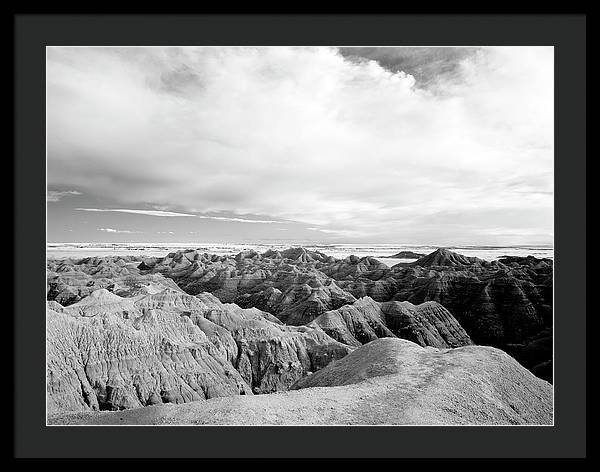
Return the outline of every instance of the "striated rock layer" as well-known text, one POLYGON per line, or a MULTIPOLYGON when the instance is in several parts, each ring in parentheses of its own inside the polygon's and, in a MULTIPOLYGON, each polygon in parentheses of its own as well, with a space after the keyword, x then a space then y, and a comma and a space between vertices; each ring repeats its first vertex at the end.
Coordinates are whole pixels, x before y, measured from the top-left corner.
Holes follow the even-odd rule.
POLYGON ((50 422, 56 424, 213 424, 236 425, 307 425, 358 424, 401 425, 405 424, 446 425, 468 424, 473 425, 552 425, 552 388, 549 383, 536 377, 503 352, 492 347, 470 346, 447 350, 424 348, 409 341, 392 338, 383 338, 364 345, 342 359, 331 363, 319 372, 302 379, 292 386, 293 390, 269 395, 214 398, 204 402, 194 402, 183 405, 165 405, 125 411, 61 415, 53 417, 50 422))
POLYGON ((359 298, 368 296, 379 302, 395 300, 417 304, 435 300, 452 313, 475 342, 503 347, 509 344, 518 344, 550 327, 552 320, 552 260, 529 257, 506 257, 490 262, 440 249, 411 263, 402 263, 390 268, 373 258, 350 256, 342 260, 301 248, 292 248, 285 251, 268 251, 262 254, 247 250, 234 257, 212 255, 192 250, 179 251, 162 258, 149 258, 136 265, 132 258, 90 258, 53 264, 49 268, 49 284, 48 299, 67 305, 82 298, 98 288, 106 288, 120 295, 128 296, 144 289, 155 290, 173 286, 173 281, 186 292, 192 294, 210 292, 226 303, 234 302, 243 308, 255 307, 268 312, 290 325, 305 325, 323 313, 352 303, 359 298))
MULTIPOLYGON (((178 252, 143 263, 142 274, 162 274, 173 279, 183 289, 192 293, 208 291, 227 302, 234 302, 244 307, 255 307, 273 314, 287 324, 300 325, 308 323, 323 313, 352 303, 357 299, 367 296, 378 302, 407 301, 416 305, 430 301, 438 302, 453 315, 475 343, 505 348, 512 344, 519 345, 552 327, 552 260, 532 257, 505 257, 493 262, 464 256, 442 248, 411 263, 400 263, 391 268, 373 258, 351 256, 341 260, 301 248, 293 248, 285 251, 268 251, 262 254, 252 251, 243 252, 234 257, 207 255, 191 250, 178 252)), ((525 366, 531 368, 535 366, 527 361, 533 356, 521 356, 525 366)), ((542 361, 551 364, 551 355, 542 361)))
POLYGON ((472 344, 468 335, 449 311, 437 302, 426 302, 420 305, 414 305, 409 302, 391 302, 379 303, 368 297, 364 297, 352 304, 324 313, 307 326, 318 326, 330 336, 339 341, 352 346, 358 346, 382 337, 398 337, 412 341, 422 346, 431 346, 441 348, 457 347, 472 344))
POLYGON ((345 356, 352 348, 335 341, 317 327, 285 327, 273 316, 256 309, 242 309, 235 305, 223 304, 211 294, 188 295, 181 291, 167 288, 160 292, 123 298, 102 288, 66 308, 53 301, 47 304, 47 393, 49 414, 55 414, 64 411, 125 409, 164 403, 181 403, 223 396, 246 395, 284 390, 300 378, 325 366, 333 360, 345 356))
POLYGON ((167 278, 159 274, 141 274, 138 268, 140 264, 139 258, 118 256, 108 257, 90 257, 77 260, 70 259, 50 260, 47 264, 47 299, 56 301, 64 306, 70 305, 79 301, 99 289, 104 288, 118 295, 125 296, 132 296, 141 293, 154 293, 165 289, 165 288, 178 289, 177 285, 171 278, 167 278))

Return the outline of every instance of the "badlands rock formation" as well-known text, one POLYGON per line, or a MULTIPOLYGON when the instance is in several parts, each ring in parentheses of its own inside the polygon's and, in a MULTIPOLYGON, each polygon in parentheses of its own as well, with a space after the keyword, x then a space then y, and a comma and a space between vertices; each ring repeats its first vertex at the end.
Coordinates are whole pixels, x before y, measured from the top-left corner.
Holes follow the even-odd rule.
MULTIPOLYGON (((182 251, 144 262, 140 267, 142 274, 161 274, 173 280, 188 293, 211 292, 224 302, 233 302, 244 307, 256 307, 272 314, 287 324, 305 325, 323 313, 353 303, 357 299, 367 296, 378 302, 407 301, 416 305, 429 301, 438 302, 452 314, 476 344, 492 345, 506 350, 509 344, 521 344, 552 327, 552 260, 532 257, 506 257, 490 262, 440 249, 411 263, 400 263, 391 268, 371 257, 336 259, 319 252, 294 248, 284 251, 267 251, 263 255, 251 250, 231 257, 202 254, 194 250, 182 251)), ((534 368, 526 359, 531 356, 523 356, 525 366, 534 368)), ((543 362, 551 362, 551 356, 545 358, 543 362)))
POLYGON ((520 341, 541 331, 551 325, 552 311, 552 267, 544 262, 535 267, 518 262, 507 264, 502 260, 493 263, 451 254, 448 256, 440 251, 416 261, 409 267, 394 267, 392 278, 397 284, 393 299, 401 301, 405 300, 415 303, 432 300, 440 303, 454 315, 476 343, 499 346, 520 341))
MULTIPOLYGON (((532 338, 538 337, 552 329, 552 283, 553 265, 550 259, 522 258, 502 258, 496 262, 487 262, 472 258, 460 259, 436 250, 439 254, 426 260, 421 259, 407 267, 395 267, 393 278, 398 282, 398 288, 392 299, 409 301, 416 304, 431 300, 439 302, 454 315, 476 344, 492 345, 506 350, 508 345, 525 343, 532 338)), ((541 362, 551 366, 552 356, 550 350, 533 348, 545 357, 534 364, 525 356, 520 358, 529 369, 541 362)), ((547 375, 543 375, 548 380, 552 379, 547 375)))
MULTIPOLYGON (((74 413, 102 410, 142 409, 173 414, 173 420, 234 423, 241 418, 230 412, 233 404, 254 417, 243 422, 299 422, 300 407, 327 415, 315 402, 332 403, 331 418, 365 422, 367 417, 352 408, 368 408, 362 400, 369 389, 391 401, 393 422, 431 421, 528 423, 547 419, 541 409, 525 400, 526 393, 545 404, 548 385, 521 369, 513 359, 493 348, 472 347, 472 343, 498 346, 540 377, 552 380, 552 260, 508 256, 492 263, 441 249, 412 263, 400 263, 391 268, 370 257, 337 259, 316 251, 294 248, 283 251, 245 251, 233 257, 212 255, 193 250, 178 251, 161 258, 112 257, 52 260, 47 265, 47 374, 48 412, 53 419, 74 413), (338 384, 325 375, 355 351, 369 357, 382 354, 391 371, 383 376, 392 383, 391 392, 374 378, 338 384), (452 396, 444 400, 453 405, 461 398, 473 399, 473 408, 488 408, 488 400, 503 407, 488 417, 465 407, 452 406, 450 412, 442 407, 443 388, 452 396), (266 417, 258 413, 268 395, 275 404, 291 410, 266 417), (421 363, 425 377, 399 367, 397 356, 421 363), (437 386, 417 397, 410 385, 437 386), (182 412, 199 413, 197 402, 208 405, 196 421, 182 412), (322 388, 288 392, 290 388, 310 387, 328 378, 322 388), (193 402, 189 410, 162 406, 193 402), (388 396, 397 394, 408 403, 404 408, 388 396), (439 383, 432 383, 436 373, 444 373, 439 383), (488 392, 485 400, 472 391, 488 392), (508 392, 511 382, 516 382, 514 392, 508 392)), ((374 420, 383 422, 383 411, 369 410, 374 420)), ((375 364, 365 367, 371 374, 379 370, 375 364)), ((130 421, 142 421, 133 412, 130 421)))
POLYGON ((317 269, 333 266, 340 263, 333 258, 318 252, 313 252, 300 248, 283 251, 268 251, 261 255, 253 251, 243 252, 234 257, 218 256, 199 253, 193 250, 173 253, 164 258, 146 262, 139 268, 146 273, 160 273, 172 279, 187 293, 211 292, 224 302, 233 302, 243 307, 256 307, 270 312, 289 325, 304 325, 323 312, 355 301, 355 297, 340 288, 331 277, 317 269))
POLYGON ((552 327, 552 260, 532 257, 505 257, 493 262, 463 256, 444 249, 440 249, 412 263, 401 263, 391 268, 371 257, 336 259, 317 251, 309 251, 303 248, 293 248, 283 251, 269 250, 262 254, 247 250, 234 257, 213 255, 193 250, 178 251, 161 258, 136 259, 132 257, 88 258, 78 261, 69 260, 48 263, 48 299, 67 305, 79 300, 98 288, 104 288, 124 296, 133 295, 141 291, 154 291, 178 286, 191 295, 210 291, 223 302, 232 302, 244 308, 254 307, 272 314, 288 325, 306 325, 323 313, 354 303, 357 299, 367 296, 378 302, 407 301, 416 305, 429 301, 438 302, 453 315, 474 343, 495 346, 505 350, 529 343, 527 352, 535 351, 535 355, 519 354, 523 349, 516 347, 511 351, 529 368, 544 366, 535 370, 548 380, 552 357, 544 343, 531 343, 531 339, 546 338, 552 327))
POLYGON ((153 274, 141 275, 137 267, 140 263, 139 258, 118 256, 114 257, 90 257, 79 260, 67 259, 47 261, 47 299, 56 301, 65 306, 77 302, 100 288, 104 288, 119 295, 128 296, 145 292, 150 293, 162 290, 166 288, 178 289, 174 281, 159 274, 153 274))
POLYGON ((415 261, 412 265, 417 265, 422 267, 443 266, 459 266, 475 264, 477 263, 487 265, 487 261, 474 257, 468 257, 448 250, 443 248, 440 248, 432 253, 424 256, 415 261))
POLYGON ((392 338, 383 338, 364 345, 342 359, 331 363, 319 372, 302 379, 292 386, 293 390, 275 394, 218 398, 181 405, 164 405, 118 412, 107 412, 60 415, 51 419, 51 423, 62 424, 225 424, 242 425, 369 424, 392 425, 415 424, 460 424, 483 425, 552 424, 552 388, 550 384, 536 377, 503 352, 490 347, 470 346, 447 350, 421 347, 409 341, 392 338))
POLYGON ((422 346, 431 346, 441 348, 457 347, 472 344, 468 335, 453 316, 441 304, 434 302, 426 302, 420 305, 414 305, 409 302, 393 302, 379 303, 368 297, 364 297, 352 304, 324 313, 307 326, 318 326, 333 338, 347 345, 358 346, 383 337, 398 337, 412 341, 422 346))
POLYGON ((203 294, 196 297, 168 288, 160 292, 124 298, 101 288, 77 303, 64 308, 55 302, 49 302, 47 312, 47 371, 48 409, 51 414, 64 411, 132 408, 166 402, 179 403, 221 396, 247 395, 283 390, 300 378, 327 365, 331 360, 345 356, 352 349, 332 339, 318 328, 284 326, 270 314, 254 309, 245 310, 233 305, 224 305, 213 295, 203 294))

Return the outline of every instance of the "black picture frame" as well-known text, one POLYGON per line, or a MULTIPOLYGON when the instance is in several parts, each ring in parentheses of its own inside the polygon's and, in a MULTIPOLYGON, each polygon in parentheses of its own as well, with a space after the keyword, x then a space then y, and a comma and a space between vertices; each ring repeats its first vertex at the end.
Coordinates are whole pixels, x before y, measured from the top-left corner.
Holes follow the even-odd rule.
POLYGON ((586 40, 586 16, 580 15, 160 15, 14 15, 14 314, 14 457, 158 458, 163 457, 321 457, 350 458, 421 457, 584 457, 586 453, 586 40), (442 45, 550 45, 555 47, 555 426, 540 427, 138 427, 46 427, 45 392, 45 258, 46 229, 45 222, 45 47, 49 45, 442 45))

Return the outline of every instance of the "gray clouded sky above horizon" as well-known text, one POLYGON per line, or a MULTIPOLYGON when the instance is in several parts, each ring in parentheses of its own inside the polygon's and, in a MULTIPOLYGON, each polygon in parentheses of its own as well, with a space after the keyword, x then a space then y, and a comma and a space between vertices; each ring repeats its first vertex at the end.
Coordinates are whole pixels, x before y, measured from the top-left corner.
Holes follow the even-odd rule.
POLYGON ((161 241, 170 242, 238 242, 271 240, 451 245, 553 244, 553 47, 386 48, 280 47, 188 47, 126 48, 47 47, 47 225, 49 242, 161 241))

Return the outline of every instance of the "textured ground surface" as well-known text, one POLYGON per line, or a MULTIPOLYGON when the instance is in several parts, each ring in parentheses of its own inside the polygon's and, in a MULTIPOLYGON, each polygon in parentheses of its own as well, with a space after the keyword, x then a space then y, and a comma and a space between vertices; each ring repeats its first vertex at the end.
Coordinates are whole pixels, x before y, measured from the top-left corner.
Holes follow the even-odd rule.
POLYGON ((47 317, 47 387, 49 412, 92 410, 116 410, 165 403, 181 403, 220 396, 245 395, 285 390, 298 379, 327 365, 331 360, 345 356, 352 348, 335 341, 318 328, 284 326, 270 314, 254 309, 242 309, 235 305, 222 303, 210 294, 191 296, 179 290, 166 289, 160 292, 124 298, 100 288, 77 303, 64 308, 55 302, 48 302, 47 317))
POLYGON ((293 391, 265 395, 218 398, 179 405, 165 405, 115 412, 98 412, 56 415, 50 418, 50 424, 184 424, 259 425, 391 424, 552 424, 552 388, 550 384, 536 377, 503 352, 493 348, 472 346, 448 350, 421 347, 408 341, 392 338, 384 338, 366 344, 340 360, 296 383, 293 391))

